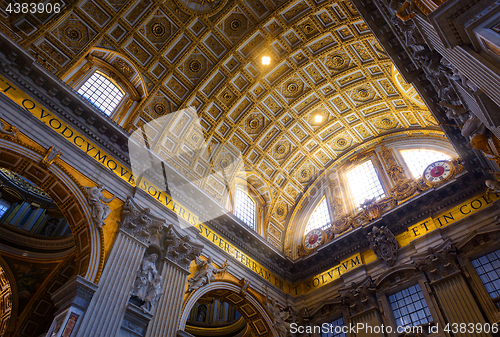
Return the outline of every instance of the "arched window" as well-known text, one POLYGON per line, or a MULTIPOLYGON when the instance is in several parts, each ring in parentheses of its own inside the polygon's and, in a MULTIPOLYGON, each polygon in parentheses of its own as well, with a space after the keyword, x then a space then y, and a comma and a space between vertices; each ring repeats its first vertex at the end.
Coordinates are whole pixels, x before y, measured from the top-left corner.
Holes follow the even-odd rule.
POLYGON ((79 88, 78 93, 107 115, 110 116, 121 101, 123 99, 124 95, 123 91, 116 85, 106 77, 97 71, 92 74, 92 76, 85 81, 83 85, 79 88))
POLYGON ((321 228, 329 224, 331 221, 330 213, 329 212, 326 197, 325 196, 318 204, 310 217, 307 225, 305 230, 305 234, 312 230, 317 228, 321 228))
POLYGON ((428 165, 436 161, 441 160, 451 160, 450 156, 449 156, 444 153, 435 150, 423 149, 412 149, 408 150, 401 150, 401 154, 413 177, 417 178, 421 177, 423 172, 428 165))
POLYGON ((374 198, 378 199, 384 197, 385 195, 384 191, 376 171, 371 160, 369 160, 351 169, 346 175, 347 179, 356 209, 366 200, 374 198))
POLYGON ((240 219, 247 225, 251 228, 255 230, 255 219, 256 205, 253 199, 246 193, 242 190, 238 188, 236 191, 235 210, 234 214, 240 219))

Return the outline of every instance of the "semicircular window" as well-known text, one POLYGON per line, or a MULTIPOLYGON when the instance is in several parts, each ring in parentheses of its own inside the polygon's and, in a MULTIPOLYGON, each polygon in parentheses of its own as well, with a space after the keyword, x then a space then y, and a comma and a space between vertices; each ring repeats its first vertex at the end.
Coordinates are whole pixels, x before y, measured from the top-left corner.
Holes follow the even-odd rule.
POLYGON ((323 198, 318 204, 310 217, 307 225, 305 231, 305 235, 312 230, 318 228, 322 228, 328 225, 331 221, 330 213, 329 212, 326 197, 323 198))
POLYGON ((423 172, 427 166, 436 161, 441 160, 450 160, 451 157, 442 152, 434 150, 426 149, 412 149, 408 150, 400 150, 401 154, 411 173, 414 178, 418 178, 421 177, 423 172))
POLYGON ((124 94, 117 85, 116 85, 107 78, 98 72, 94 72, 91 77, 87 79, 85 83, 79 88, 78 93, 95 106, 109 116, 112 114, 123 98, 124 94))

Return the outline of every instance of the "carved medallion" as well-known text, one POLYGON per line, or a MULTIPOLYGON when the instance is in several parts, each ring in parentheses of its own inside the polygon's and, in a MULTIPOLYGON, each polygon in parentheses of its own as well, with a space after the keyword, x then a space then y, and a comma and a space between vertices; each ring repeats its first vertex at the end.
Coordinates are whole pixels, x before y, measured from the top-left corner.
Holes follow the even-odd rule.
POLYGON ((354 89, 351 93, 351 98, 356 101, 360 102, 364 102, 373 99, 375 95, 375 91, 371 86, 367 85, 363 85, 354 89))
POLYGON ((349 64, 349 59, 348 54, 341 50, 339 50, 332 53, 326 57, 324 63, 325 65, 328 69, 337 71, 346 68, 349 64))
POLYGON ((284 82, 282 86, 281 91, 284 97, 289 99, 294 98, 302 94, 304 90, 304 83, 298 78, 291 78, 284 82))

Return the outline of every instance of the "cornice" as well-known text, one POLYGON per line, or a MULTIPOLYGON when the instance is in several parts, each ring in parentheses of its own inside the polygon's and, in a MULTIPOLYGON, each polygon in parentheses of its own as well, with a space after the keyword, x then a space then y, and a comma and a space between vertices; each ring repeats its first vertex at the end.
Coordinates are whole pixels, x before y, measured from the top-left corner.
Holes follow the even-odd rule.
POLYGON ((2 33, 0 33, 0 59, 1 71, 15 82, 39 99, 48 108, 54 111, 77 127, 97 143, 104 147, 125 163, 129 165, 128 152, 128 133, 102 113, 83 99, 71 88, 55 76, 49 73, 36 63, 32 56, 18 46, 2 33))
POLYGON ((47 253, 48 252, 53 252, 66 251, 74 249, 74 242, 73 237, 57 238, 59 239, 49 238, 45 238, 41 237, 37 238, 29 235, 30 234, 19 233, 0 226, 0 236, 4 242, 6 241, 13 244, 24 248, 30 250, 34 251, 47 253))
POLYGON ((297 282, 324 271, 338 264, 342 259, 355 253, 370 249, 367 235, 373 226, 386 226, 396 235, 406 231, 408 227, 422 220, 452 207, 484 191, 484 175, 471 172, 467 172, 445 185, 431 189, 414 198, 402 203, 379 218, 353 230, 322 247, 316 252, 296 261, 292 266, 289 277, 290 281, 297 282))

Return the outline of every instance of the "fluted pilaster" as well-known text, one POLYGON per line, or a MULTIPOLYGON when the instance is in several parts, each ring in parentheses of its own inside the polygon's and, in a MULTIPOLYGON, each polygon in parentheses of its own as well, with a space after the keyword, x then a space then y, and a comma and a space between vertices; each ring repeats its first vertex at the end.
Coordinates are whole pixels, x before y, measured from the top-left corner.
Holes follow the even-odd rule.
POLYGON ((173 225, 168 225, 163 242, 163 248, 165 255, 163 263, 162 277, 164 281, 162 288, 163 292, 161 297, 153 311, 153 317, 149 325, 145 337, 167 336, 175 336, 177 331, 182 308, 182 302, 189 274, 189 268, 191 261, 201 254, 203 246, 195 242, 187 235, 182 235, 176 231, 173 225))
POLYGON ((153 318, 150 323, 145 337, 168 336, 174 336, 177 330, 182 308, 182 302, 189 274, 190 273, 167 259, 163 259, 163 267, 162 276, 164 280, 163 288, 163 294, 153 312, 153 318))
POLYGON ((104 268, 98 288, 89 306, 87 315, 85 315, 76 337, 101 336, 115 336, 118 331, 130 297, 130 293, 140 264, 146 248, 146 244, 120 229, 109 257, 104 268))
POLYGON ((366 328, 357 330, 356 336, 361 337, 384 336, 384 334, 379 330, 382 324, 378 310, 374 308, 363 312, 357 315, 350 318, 350 321, 353 326, 361 326, 357 324, 362 324, 366 328))
MULTIPOLYGON (((444 279, 431 283, 431 285, 439 302, 448 323, 467 323, 480 324, 484 326, 486 322, 465 281, 460 272, 444 279)), ((457 331, 456 336, 479 337, 491 336, 491 334, 482 332, 475 331, 474 333, 457 331)))

